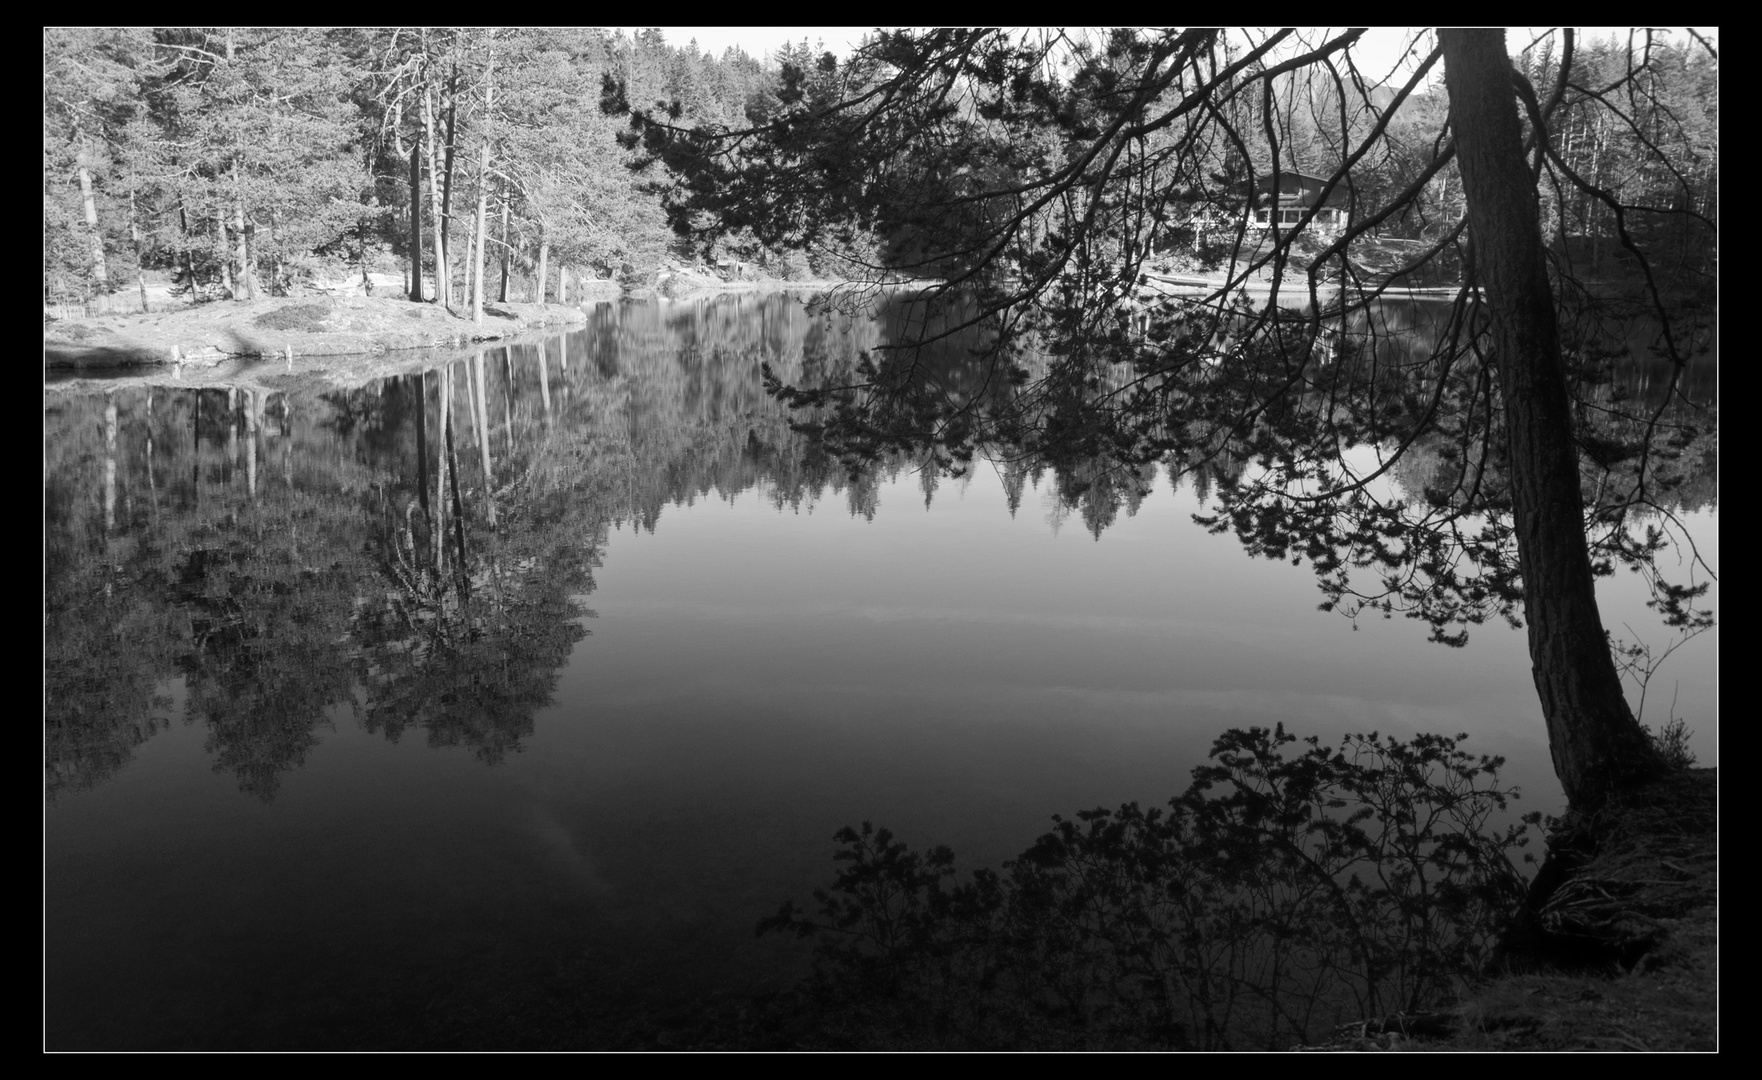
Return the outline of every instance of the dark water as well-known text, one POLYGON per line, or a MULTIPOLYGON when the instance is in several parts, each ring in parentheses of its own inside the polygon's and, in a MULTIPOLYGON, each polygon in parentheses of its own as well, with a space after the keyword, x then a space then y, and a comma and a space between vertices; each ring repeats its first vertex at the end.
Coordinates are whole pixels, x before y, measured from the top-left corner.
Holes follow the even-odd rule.
MULTIPOLYGON (((950 843, 966 865, 993 863, 1026 847, 1057 811, 1173 795, 1222 728, 1276 722, 1330 739, 1352 730, 1469 732, 1471 749, 1507 755, 1530 809, 1558 809, 1521 632, 1487 626, 1461 651, 1429 645, 1416 625, 1324 615, 1308 569, 1247 559, 1236 541, 1193 525, 1201 495, 1168 478, 1104 505, 1059 497, 1054 479, 987 465, 958 480, 892 462, 855 479, 805 448, 759 383, 762 360, 794 380, 844 370, 888 335, 890 323, 819 314, 776 296, 601 307, 586 330, 337 391, 286 389, 269 375, 201 391, 134 381, 45 392, 45 1028, 50 1048, 529 1046, 613 1043, 642 1017, 703 1009, 794 980, 806 963, 800 943, 753 937, 756 920, 830 879, 833 830, 869 818, 917 844, 950 843), (442 413, 442 379, 450 380, 451 452, 442 413)), ((1715 633, 1682 649, 1655 680, 1646 718, 1662 717, 1673 686, 1703 764, 1717 763, 1715 633)), ((1665 640, 1625 574, 1606 583, 1606 620, 1665 640)), ((1684 512, 1704 557, 1717 567, 1717 512, 1684 512)))

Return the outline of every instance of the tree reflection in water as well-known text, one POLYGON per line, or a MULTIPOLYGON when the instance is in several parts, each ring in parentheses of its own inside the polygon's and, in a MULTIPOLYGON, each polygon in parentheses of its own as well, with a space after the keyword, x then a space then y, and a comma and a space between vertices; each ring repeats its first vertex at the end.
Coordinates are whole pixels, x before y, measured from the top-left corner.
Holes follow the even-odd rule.
MULTIPOLYGON (((848 385, 873 354, 935 392, 980 400, 1011 393, 971 360, 986 331, 971 326, 908 358, 876 350, 928 318, 961 319, 893 297, 874 318, 848 316, 779 296, 741 296, 679 304, 601 304, 586 328, 553 343, 500 346, 357 387, 321 393, 254 384, 197 389, 134 382, 105 393, 50 391, 45 411, 46 781, 50 797, 113 777, 170 718, 175 678, 183 681, 185 722, 204 724, 214 769, 234 773, 242 789, 269 800, 345 704, 364 727, 396 741, 415 728, 435 747, 464 747, 489 764, 521 748, 592 612, 583 607, 610 530, 627 522, 653 532, 666 507, 758 489, 780 510, 838 498, 852 514, 873 518, 880 485, 907 469, 919 471, 925 502, 935 499, 946 462, 911 442, 840 461, 791 427, 815 419, 768 396, 765 375, 797 387, 848 385)), ((1045 455, 1028 446, 991 447, 1013 514, 1027 488, 1053 476, 1054 524, 1074 513, 1095 536, 1139 507, 1161 468, 1205 498, 1242 480, 1244 454, 1129 465, 1105 453, 1045 455)), ((1390 480, 1417 504, 1462 481, 1439 454, 1419 446, 1390 480)), ((1683 450, 1674 496, 1688 509, 1712 500, 1715 459, 1709 434, 1683 450)), ((1390 311, 1385 334, 1422 331, 1426 312, 1390 311)), ((1625 368, 1610 387, 1637 386, 1625 368)))
POLYGON ((590 328, 559 344, 501 347, 350 389, 318 393, 251 385, 194 389, 133 383, 104 394, 50 392, 45 412, 46 784, 51 798, 110 778, 171 718, 173 679, 182 679, 185 723, 202 723, 215 770, 234 773, 242 789, 268 801, 345 704, 365 727, 394 741, 418 728, 432 747, 463 747, 490 764, 521 747, 591 613, 584 605, 609 529, 629 520, 652 531, 665 507, 716 492, 728 498, 764 482, 780 507, 814 500, 846 483, 835 462, 803 460, 784 412, 763 394, 758 365, 767 359, 800 370, 849 364, 876 340, 872 323, 810 314, 797 302, 781 296, 732 298, 666 308, 603 305, 590 328), (279 455, 281 483, 260 475, 279 455))

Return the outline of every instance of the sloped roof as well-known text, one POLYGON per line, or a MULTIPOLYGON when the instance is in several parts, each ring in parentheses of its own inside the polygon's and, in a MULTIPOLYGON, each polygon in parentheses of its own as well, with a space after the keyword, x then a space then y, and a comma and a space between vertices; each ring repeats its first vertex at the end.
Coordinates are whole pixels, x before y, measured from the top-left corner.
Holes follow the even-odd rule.
MULTIPOLYGON (((1286 169, 1279 174, 1281 193, 1279 201, 1282 205, 1306 208, 1316 205, 1320 200, 1322 206, 1344 209, 1350 204, 1352 191, 1349 181, 1342 177, 1324 202, 1317 198, 1331 178, 1286 169)), ((1273 178, 1270 174, 1264 174, 1256 181, 1256 205, 1270 204, 1273 178)))

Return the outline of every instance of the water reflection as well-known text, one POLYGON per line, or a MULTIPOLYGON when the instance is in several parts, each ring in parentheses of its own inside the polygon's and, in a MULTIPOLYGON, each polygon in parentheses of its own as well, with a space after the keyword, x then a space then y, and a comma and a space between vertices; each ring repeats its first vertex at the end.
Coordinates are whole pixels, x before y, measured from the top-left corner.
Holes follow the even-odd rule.
MULTIPOLYGON (((1472 730, 1478 751, 1508 754, 1531 809, 1553 809, 1521 634, 1489 635, 1445 656, 1408 625, 1347 626, 1319 612, 1309 570, 1246 559, 1237 541, 1192 527, 1191 515, 1242 475, 1238 459, 1128 467, 1101 459, 1008 457, 950 477, 920 452, 889 453, 856 469, 815 449, 763 388, 763 366, 800 384, 843 383, 915 312, 902 302, 871 321, 812 311, 784 297, 738 297, 685 305, 607 305, 577 334, 450 357, 343 391, 247 377, 204 389, 129 381, 45 394, 47 1002, 51 1046, 107 1047, 564 1045, 586 1009, 792 981, 790 944, 751 938, 756 917, 824 882, 830 830, 870 814, 980 864, 1017 854, 1053 812, 1168 796, 1220 729, 1281 720, 1305 730, 1472 730)), ((918 358, 924 372, 985 393, 968 336, 918 358)), ((1422 455, 1389 481, 1407 491, 1439 482, 1422 455)), ((1683 706, 1704 727, 1711 705, 1683 706)))
POLYGON ((850 511, 872 517, 874 478, 851 483, 836 463, 802 454, 785 413, 762 392, 761 362, 791 373, 848 368, 878 341, 874 322, 809 312, 784 296, 663 306, 603 305, 589 329, 552 342, 506 347, 341 392, 278 391, 254 385, 199 390, 137 384, 98 395, 51 395, 46 408, 46 776, 50 797, 106 779, 169 720, 166 679, 184 682, 184 719, 204 726, 215 769, 234 773, 241 789, 270 800, 282 774, 302 763, 333 705, 347 705, 365 727, 394 741, 417 728, 433 746, 463 746, 490 763, 521 746, 591 612, 583 606, 609 529, 629 520, 652 532, 665 508, 716 492, 726 498, 762 483, 775 505, 796 507, 848 489, 850 511))
MULTIPOLYGON (((213 766, 265 801, 318 742, 331 709, 345 705, 365 728, 395 742, 414 730, 433 747, 464 747, 488 763, 520 749, 592 613, 584 606, 610 530, 629 522, 652 533, 667 507, 759 489, 774 507, 798 510, 835 498, 851 514, 872 520, 882 484, 910 469, 928 508, 946 478, 933 455, 902 451, 855 464, 831 459, 790 429, 796 416, 764 393, 762 367, 797 385, 845 383, 878 345, 920 337, 926 324, 951 331, 932 349, 880 353, 943 393, 992 394, 980 353, 985 330, 963 325, 962 312, 895 297, 876 319, 855 319, 774 295, 729 297, 678 305, 602 304, 587 329, 549 342, 501 347, 344 391, 278 390, 256 384, 194 390, 135 384, 96 394, 50 394, 46 408, 46 781, 50 797, 105 780, 172 718, 167 680, 181 680, 183 720, 203 726, 213 766)), ((1159 470, 1122 465, 1103 456, 1055 461, 1019 454, 997 464, 1011 512, 1051 473, 1051 527, 1074 515, 1097 537, 1151 493, 1159 470)), ((1421 442, 1392 476, 1410 500, 1464 481, 1436 447, 1421 442)), ((1420 341, 1443 326, 1437 306, 1403 301, 1352 332, 1420 341)), ((1690 511, 1715 499, 1711 431, 1693 447, 1675 498, 1690 511)), ((1242 462, 1225 455, 1191 468, 1188 480, 1200 501, 1240 478, 1242 462)))

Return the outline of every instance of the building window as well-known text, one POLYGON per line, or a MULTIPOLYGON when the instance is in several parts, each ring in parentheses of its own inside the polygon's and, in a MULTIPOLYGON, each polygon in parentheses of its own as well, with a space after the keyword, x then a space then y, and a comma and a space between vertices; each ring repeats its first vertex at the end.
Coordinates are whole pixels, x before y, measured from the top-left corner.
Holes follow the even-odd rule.
POLYGON ((1265 209, 1260 209, 1255 211, 1255 219, 1257 223, 1266 224, 1269 220, 1269 212, 1265 209))
POLYGON ((1281 218, 1281 223, 1292 224, 1298 222, 1303 214, 1300 210, 1283 210, 1281 218))

